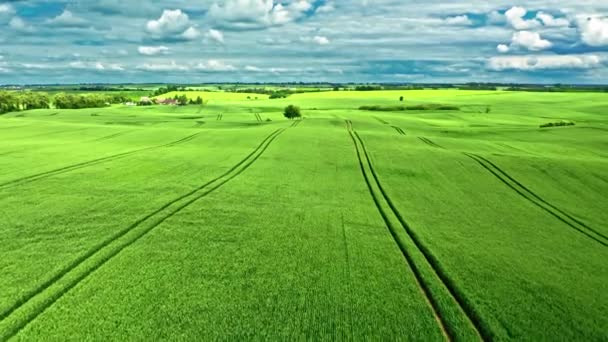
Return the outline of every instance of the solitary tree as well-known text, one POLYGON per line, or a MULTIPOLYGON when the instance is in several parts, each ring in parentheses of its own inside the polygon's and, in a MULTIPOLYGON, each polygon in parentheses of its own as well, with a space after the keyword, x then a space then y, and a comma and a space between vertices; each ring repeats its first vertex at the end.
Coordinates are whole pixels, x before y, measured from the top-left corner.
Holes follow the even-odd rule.
POLYGON ((301 116, 301 112, 299 107, 292 105, 290 105, 286 107, 284 111, 284 116, 289 119, 300 118, 301 116))
POLYGON ((399 98, 400 102, 402 102, 404 101, 404 97, 402 96, 400 96, 400 100, 399 98))

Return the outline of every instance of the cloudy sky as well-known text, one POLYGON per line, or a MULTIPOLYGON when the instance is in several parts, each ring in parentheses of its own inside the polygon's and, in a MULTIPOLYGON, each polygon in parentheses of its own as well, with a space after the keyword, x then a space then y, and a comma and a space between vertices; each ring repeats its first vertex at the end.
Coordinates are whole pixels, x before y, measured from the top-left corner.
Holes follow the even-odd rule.
POLYGON ((386 82, 471 82, 608 83, 608 0, 517 1, 495 1, 321 0, 28 0, 0 0, 0 84, 41 83, 148 82, 271 82, 275 81, 386 82))

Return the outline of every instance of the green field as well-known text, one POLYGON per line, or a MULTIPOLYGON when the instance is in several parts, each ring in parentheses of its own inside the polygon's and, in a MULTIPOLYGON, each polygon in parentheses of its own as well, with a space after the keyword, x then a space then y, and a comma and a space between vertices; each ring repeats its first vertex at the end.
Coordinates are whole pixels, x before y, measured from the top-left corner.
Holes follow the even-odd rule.
POLYGON ((36 110, 0 115, 0 340, 249 340, 452 340, 606 341, 608 335, 608 95, 600 93, 535 93, 491 91, 423 90, 417 91, 313 92, 270 101, 266 95, 213 92, 186 92, 189 97, 203 96, 205 106, 112 107, 76 110, 36 110), (364 111, 360 106, 399 106, 402 95, 406 105, 442 104, 458 107, 454 110, 364 111), (302 107, 303 120, 284 120, 282 112, 289 103, 302 107), (564 119, 577 125, 542 129, 538 126, 564 119))

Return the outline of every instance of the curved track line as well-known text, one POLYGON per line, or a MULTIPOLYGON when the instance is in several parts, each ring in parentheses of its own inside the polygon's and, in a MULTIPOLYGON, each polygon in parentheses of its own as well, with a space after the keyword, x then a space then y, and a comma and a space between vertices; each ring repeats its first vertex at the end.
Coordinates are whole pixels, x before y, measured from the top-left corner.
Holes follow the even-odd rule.
POLYGON ((195 138, 195 137, 201 133, 197 133, 181 139, 164 145, 153 146, 117 154, 71 165, 48 171, 16 179, 0 184, 0 189, 6 188, 43 179, 56 175, 68 172, 90 166, 99 164, 104 162, 111 161, 129 156, 138 153, 152 150, 167 147, 172 147, 189 141, 195 138))
POLYGON ((405 220, 384 188, 374 168, 364 143, 356 131, 352 130, 362 147, 363 151, 373 177, 383 197, 393 213, 403 227, 406 233, 424 257, 439 280, 441 281, 452 297, 459 306, 479 335, 484 340, 492 340, 492 334, 489 328, 483 321, 481 317, 470 303, 466 299, 454 282, 440 264, 438 260, 426 246, 411 227, 405 220))
POLYGON ((94 142, 108 140, 124 135, 128 134, 128 133, 132 132, 132 130, 128 130, 130 131, 120 132, 106 136, 93 140, 94 142))
POLYGON ((452 337, 444 318, 441 316, 438 304, 431 294, 431 292, 427 285, 423 280, 422 276, 412 257, 405 247, 400 243, 395 228, 390 221, 387 214, 380 203, 380 200, 373 189, 371 181, 364 166, 362 155, 354 135, 353 134, 352 122, 346 119, 347 129, 355 147, 356 153, 361 171, 370 194, 376 207, 389 231, 393 239, 413 274, 417 286, 422 293, 425 300, 429 306, 440 329, 446 340, 451 341, 452 337))
POLYGON ((153 212, 140 219, 133 224, 107 240, 76 260, 63 270, 34 291, 27 297, 0 315, 0 322, 8 317, 32 299, 43 292, 70 272, 98 253, 115 242, 120 243, 119 239, 135 229, 149 219, 182 200, 192 197, 156 220, 151 225, 140 232, 134 237, 124 242, 98 261, 90 268, 71 281, 62 289, 44 301, 41 307, 27 315, 22 322, 0 336, 5 339, 11 338, 47 309, 66 293, 87 277, 125 249, 133 244, 149 233, 155 228, 187 207, 216 190, 248 169, 266 150, 275 139, 286 130, 280 129, 275 131, 270 135, 246 157, 222 175, 167 203, 153 212), (220 182, 208 189, 205 189, 216 182, 220 182), (206 190, 198 194, 201 190, 206 190))
POLYGON ((430 146, 435 148, 444 149, 443 147, 435 143, 429 139, 423 137, 419 137, 417 138, 426 144, 430 146))
MULTIPOLYGON (((580 221, 570 218, 572 217, 537 196, 520 183, 498 170, 498 168, 484 158, 474 154, 464 152, 463 154, 477 162, 479 164, 498 179, 522 197, 575 230, 582 234, 608 248, 608 243, 603 241, 577 226, 567 220, 569 217, 573 222, 577 223, 580 221), (510 180, 517 185, 511 184, 508 180, 510 180)), ((587 225, 578 223, 583 227, 589 230, 599 236, 605 239, 605 236, 588 227, 587 225)))
POLYGON ((397 131, 400 135, 404 135, 405 136, 406 134, 400 127, 392 125, 391 127, 397 131))
POLYGON ((491 161, 479 155, 474 155, 489 164, 506 177, 541 202, 545 204, 558 212, 576 223, 589 230, 601 237, 608 240, 608 236, 605 235, 600 232, 589 226, 585 223, 576 218, 545 200, 520 182, 512 177, 507 173, 491 161))

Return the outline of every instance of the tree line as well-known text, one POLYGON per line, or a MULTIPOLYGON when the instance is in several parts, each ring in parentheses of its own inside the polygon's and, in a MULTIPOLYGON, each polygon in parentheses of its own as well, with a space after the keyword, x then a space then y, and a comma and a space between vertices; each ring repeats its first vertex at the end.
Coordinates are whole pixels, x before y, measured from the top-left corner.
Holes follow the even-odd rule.
POLYGON ((105 107, 114 104, 122 103, 131 101, 130 97, 119 94, 102 94, 82 95, 66 93, 58 93, 52 97, 46 93, 29 91, 23 92, 0 91, 0 114, 19 111, 37 109, 45 109, 53 107, 60 109, 71 109, 92 108, 105 107))

